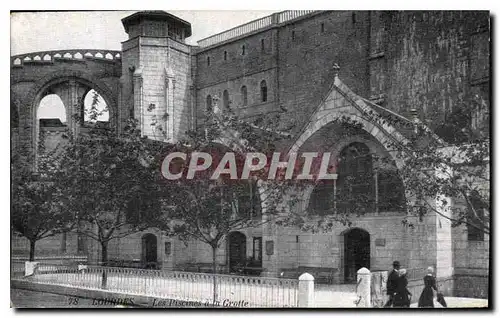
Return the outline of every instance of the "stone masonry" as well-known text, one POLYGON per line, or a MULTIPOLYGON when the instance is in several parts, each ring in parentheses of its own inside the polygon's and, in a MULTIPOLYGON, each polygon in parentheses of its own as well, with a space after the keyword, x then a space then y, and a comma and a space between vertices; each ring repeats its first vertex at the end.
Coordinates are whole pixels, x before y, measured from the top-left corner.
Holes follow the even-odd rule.
MULTIPOLYGON (((472 99, 479 97, 489 106, 489 31, 489 13, 485 11, 419 11, 385 12, 365 11, 294 11, 277 13, 233 29, 230 36, 219 34, 199 41, 198 46, 187 45, 183 39, 191 35, 191 24, 163 11, 137 12, 122 20, 128 39, 122 43, 122 51, 77 50, 29 53, 12 57, 11 78, 12 150, 29 149, 28 163, 36 165, 37 147, 41 130, 45 135, 44 144, 51 149, 60 141, 61 127, 38 127, 36 114, 41 98, 52 92, 60 95, 67 109, 88 90, 95 89, 110 107, 110 125, 119 131, 127 119, 133 117, 139 121, 143 135, 166 142, 175 142, 188 130, 197 127, 207 110, 207 99, 217 97, 221 106, 226 93, 230 110, 245 118, 280 112, 282 128, 291 123, 292 143, 282 150, 311 151, 325 146, 324 133, 338 128, 332 122, 341 116, 346 116, 362 124, 364 131, 348 140, 341 140, 332 151, 337 155, 348 143, 363 142, 375 153, 391 156, 385 143, 392 138, 403 139, 405 135, 392 126, 368 121, 365 111, 377 109, 371 102, 410 119, 413 108, 419 118, 445 140, 450 138, 442 128, 450 114, 458 109, 470 107, 472 99), (247 93, 244 104, 243 85, 247 93)), ((305 233, 295 229, 267 225, 244 230, 246 257, 256 253, 256 239, 261 241, 262 275, 297 278, 301 271, 307 270, 324 283, 345 283, 346 258, 345 237, 353 227, 369 234, 369 270, 387 270, 396 258, 405 268, 422 269, 433 265, 437 270, 438 279, 453 281, 453 289, 458 296, 486 297, 489 271, 489 236, 482 241, 467 241, 466 228, 454 228, 446 218, 431 216, 415 221, 415 228, 402 227, 401 220, 410 216, 400 211, 376 211, 356 219, 351 229, 340 225, 328 233, 305 233)), ((164 269, 186 269, 207 270, 211 261, 210 247, 202 242, 182 242, 151 229, 109 243, 109 258, 140 265, 144 258, 144 235, 153 234, 156 238, 158 267, 164 269)), ((37 245, 37 255, 79 255, 76 233, 41 240, 37 245)), ((216 253, 220 271, 229 271, 230 244, 226 241, 216 253)), ((12 253, 25 254, 30 245, 23 239, 13 235, 12 253)), ((98 261, 99 245, 88 241, 85 250, 91 262, 98 261)))

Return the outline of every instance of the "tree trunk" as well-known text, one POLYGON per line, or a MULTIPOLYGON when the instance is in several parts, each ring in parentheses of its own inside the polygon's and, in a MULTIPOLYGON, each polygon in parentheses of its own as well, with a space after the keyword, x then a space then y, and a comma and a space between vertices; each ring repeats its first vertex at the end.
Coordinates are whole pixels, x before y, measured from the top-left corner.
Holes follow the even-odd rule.
POLYGON ((213 279, 213 305, 215 306, 217 303, 217 279, 216 275, 217 273, 216 269, 217 267, 216 260, 216 256, 217 246, 212 245, 212 259, 213 279))
POLYGON ((30 246, 29 261, 32 262, 35 260, 35 250, 36 240, 30 240, 30 246))
MULTIPOLYGON (((108 241, 101 241, 101 264, 103 267, 107 266, 108 258, 108 241)), ((107 287, 107 272, 105 268, 103 268, 102 275, 102 283, 101 285, 102 289, 106 289, 107 287)))
POLYGON ((102 242, 101 243, 101 265, 103 266, 107 266, 108 258, 108 241, 104 241, 102 242))

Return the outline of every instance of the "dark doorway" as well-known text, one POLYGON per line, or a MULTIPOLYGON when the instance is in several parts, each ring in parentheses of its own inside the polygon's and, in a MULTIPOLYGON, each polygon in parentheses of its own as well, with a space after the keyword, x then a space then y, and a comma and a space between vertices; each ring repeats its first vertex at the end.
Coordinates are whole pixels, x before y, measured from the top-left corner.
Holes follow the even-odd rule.
POLYGON ((243 267, 245 266, 246 258, 246 236, 240 232, 231 232, 228 237, 229 254, 229 272, 238 272, 243 271, 243 267))
POLYGON ((344 234, 344 274, 345 282, 350 283, 356 281, 357 271, 363 267, 370 268, 370 236, 367 231, 360 229, 353 229, 344 234))
POLYGON ((143 267, 146 268, 156 268, 157 266, 157 239, 155 235, 151 234, 145 234, 142 238, 142 259, 143 267))

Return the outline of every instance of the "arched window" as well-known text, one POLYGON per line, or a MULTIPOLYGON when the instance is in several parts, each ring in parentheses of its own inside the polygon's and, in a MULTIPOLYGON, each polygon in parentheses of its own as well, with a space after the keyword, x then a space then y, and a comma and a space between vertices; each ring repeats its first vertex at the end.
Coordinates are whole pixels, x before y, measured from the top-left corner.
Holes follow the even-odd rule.
POLYGON ((260 83, 261 101, 263 102, 267 102, 267 85, 265 80, 264 80, 260 83))
POLYGON ((375 212, 375 183, 373 173, 373 166, 372 157, 368 148, 365 144, 359 143, 352 143, 343 149, 340 154, 338 160, 337 200, 337 208, 343 213, 351 213, 362 214, 371 212, 375 212))
POLYGON ((375 169, 369 148, 364 144, 355 142, 349 145, 342 150, 338 157, 337 174, 337 180, 320 180, 311 193, 308 209, 310 214, 322 216, 335 213, 346 213, 362 215, 366 213, 379 212, 394 212, 405 211, 405 203, 404 186, 395 167, 383 170, 375 169))
POLYGON ((109 128, 109 110, 107 105, 105 101, 102 96, 93 89, 91 89, 85 96, 83 100, 83 125, 88 127, 103 128, 109 128))
POLYGON ((240 54, 245 55, 246 51, 246 49, 245 45, 242 45, 242 53, 240 54))
POLYGON ((40 102, 39 107, 37 113, 37 117, 39 121, 40 119, 41 126, 62 126, 67 124, 66 108, 65 108, 64 104, 59 96, 55 94, 47 94, 40 102))
POLYGON ((223 104, 224 110, 228 110, 229 108, 229 94, 227 90, 224 90, 223 95, 223 104))
POLYGON ((377 180, 377 185, 378 211, 381 212, 389 212, 400 211, 404 208, 405 204, 404 186, 399 176, 396 167, 392 170, 380 170, 376 172, 377 180))
POLYGON ((210 58, 211 57, 207 56, 207 66, 210 66, 210 58))
POLYGON ((224 51, 224 59, 226 62, 227 58, 227 51, 224 51))
POLYGON ((310 197, 309 201, 308 210, 310 214, 322 216, 334 214, 335 187, 334 180, 320 180, 313 190, 310 197))
POLYGON ((211 95, 208 95, 206 98, 206 110, 207 112, 211 112, 212 110, 212 99, 211 95))
POLYGON ((265 49, 265 39, 261 39, 261 51, 264 51, 265 49))
POLYGON ((247 90, 246 86, 242 86, 241 88, 241 92, 242 104, 244 106, 246 106, 248 101, 247 98, 247 90))
POLYGON ((234 190, 238 196, 238 210, 246 216, 257 217, 261 217, 261 205, 257 183, 253 180, 249 180, 245 182, 241 182, 238 186, 234 186, 234 190))

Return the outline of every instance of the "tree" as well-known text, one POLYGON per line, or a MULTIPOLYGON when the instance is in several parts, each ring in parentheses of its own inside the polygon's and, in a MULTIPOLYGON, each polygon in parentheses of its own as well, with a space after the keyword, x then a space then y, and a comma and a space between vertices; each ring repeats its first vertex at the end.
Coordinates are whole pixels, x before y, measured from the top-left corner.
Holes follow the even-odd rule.
POLYGON ((30 244, 29 260, 34 262, 36 242, 42 239, 71 230, 73 226, 72 217, 69 211, 65 208, 64 201, 58 200, 58 189, 54 182, 54 170, 56 163, 52 153, 41 156, 39 161, 40 173, 36 174, 23 162, 21 154, 15 154, 12 159, 12 191, 11 224, 13 230, 29 240, 30 244))
MULTIPOLYGON (((421 218, 430 213, 435 213, 451 221, 452 226, 466 225, 471 230, 478 231, 484 234, 490 234, 490 136, 488 131, 489 125, 489 105, 486 100, 476 95, 469 104, 458 105, 457 109, 448 116, 447 122, 440 126, 437 132, 446 139, 442 139, 418 120, 409 121, 397 116, 391 116, 383 118, 379 115, 374 115, 373 119, 387 123, 407 131, 409 127, 411 132, 405 141, 393 141, 388 145, 394 152, 400 163, 399 175, 405 187, 408 208, 411 214, 421 218)), ((413 226, 410 222, 404 221, 406 225, 413 226)))
MULTIPOLYGON (((486 234, 490 234, 490 197, 489 160, 490 156, 489 143, 489 138, 479 139, 469 143, 465 143, 458 145, 446 145, 435 139, 430 139, 425 147, 412 147, 413 152, 403 151, 403 145, 397 145, 401 151, 398 156, 403 164, 399 172, 406 186, 410 211, 421 218, 431 212, 438 214, 452 222, 452 226, 466 225, 469 229, 473 228, 486 234)), ((416 141, 411 140, 409 146, 414 145, 416 141)))
MULTIPOLYGON (((466 225, 470 231, 490 234, 490 166, 490 139, 488 131, 488 117, 483 114, 472 114, 470 110, 487 109, 485 100, 477 100, 472 106, 464 105, 448 116, 448 122, 439 127, 453 127, 452 133, 446 130, 449 135, 455 135, 447 143, 417 119, 410 120, 372 103, 374 110, 367 115, 371 121, 383 125, 391 125, 404 135, 405 139, 393 138, 384 147, 394 155, 383 156, 373 153, 364 154, 359 150, 351 158, 355 165, 366 163, 373 168, 363 168, 363 173, 354 174, 348 166, 346 170, 351 173, 344 178, 339 174, 336 187, 343 189, 332 198, 333 183, 324 182, 317 185, 311 196, 312 208, 296 211, 292 217, 296 219, 292 223, 307 231, 330 231, 336 224, 351 225, 353 216, 360 216, 375 210, 373 174, 377 168, 379 199, 399 211, 422 219, 426 214, 435 213, 451 221, 452 226, 466 225), (389 191, 381 192, 380 178, 389 179, 389 191), (471 125, 472 117, 476 118, 475 125, 471 125), (321 197, 322 192, 327 193, 321 197)), ((340 117, 336 122, 339 128, 323 133, 324 148, 329 149, 338 141, 350 136, 363 134, 363 125, 346 117, 340 117)), ((338 159, 336 170, 340 170, 348 157, 341 154, 338 159)), ((405 218, 402 225, 414 227, 409 218, 405 218)))
MULTIPOLYGON (((59 163, 55 174, 59 200, 67 202, 66 207, 72 214, 79 233, 97 241, 101 247, 101 264, 108 265, 108 245, 111 240, 124 237, 150 227, 154 222, 155 217, 161 210, 162 199, 160 193, 158 157, 162 148, 159 144, 142 136, 137 127, 137 122, 132 119, 128 120, 123 131, 118 133, 113 127, 99 127, 96 120, 108 109, 98 106, 99 98, 95 92, 91 107, 76 115, 73 119, 80 124, 86 122, 88 129, 77 136, 69 136, 69 141, 59 155, 59 163)), ((81 101, 79 107, 84 107, 81 101)))
MULTIPOLYGON (((202 241, 212 248, 212 272, 217 273, 216 251, 230 232, 258 226, 271 222, 283 221, 289 217, 283 204, 283 196, 287 193, 289 181, 278 178, 274 181, 263 181, 262 175, 268 172, 264 170, 252 174, 247 178, 230 179, 229 174, 222 174, 212 179, 213 174, 216 169, 212 169, 196 172, 194 178, 185 178, 165 181, 165 189, 169 204, 158 226, 173 236, 177 236, 182 240, 187 241, 191 239, 202 241)), ((240 173, 247 152, 257 151, 267 154, 272 154, 278 141, 289 137, 271 128, 277 118, 258 118, 251 122, 241 120, 232 114, 207 113, 206 119, 200 129, 187 132, 186 137, 175 144, 169 149, 169 153, 178 152, 186 154, 186 162, 197 152, 210 153, 212 158, 222 159, 227 151, 234 153, 234 160, 240 173)), ((171 173, 180 173, 185 177, 189 168, 185 161, 170 164, 171 173)), ((213 293, 214 301, 217 301, 216 288, 216 278, 214 274, 213 293)))
POLYGON ((77 231, 97 241, 101 246, 101 261, 105 266, 108 261, 107 253, 109 241, 127 236, 151 226, 154 222, 155 214, 161 210, 162 200, 160 196, 159 167, 156 163, 161 160, 154 160, 158 153, 159 146, 151 140, 141 137, 139 132, 134 128, 135 123, 131 121, 126 132, 122 134, 118 134, 111 130, 105 129, 92 129, 90 133, 81 135, 70 141, 61 154, 60 165, 57 175, 57 184, 59 188, 60 199, 65 198, 68 203, 67 207, 73 214, 76 222, 80 225, 77 231))

